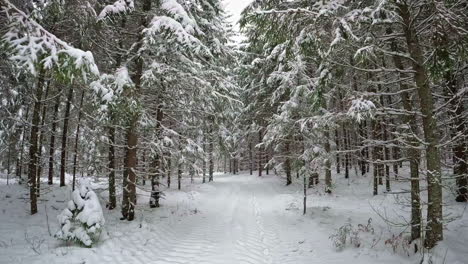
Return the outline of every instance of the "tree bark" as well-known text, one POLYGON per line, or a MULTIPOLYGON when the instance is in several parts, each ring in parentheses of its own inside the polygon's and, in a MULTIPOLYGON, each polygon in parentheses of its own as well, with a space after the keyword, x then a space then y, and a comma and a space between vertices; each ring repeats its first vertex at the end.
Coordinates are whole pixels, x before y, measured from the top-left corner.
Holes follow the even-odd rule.
POLYGON ((68 132, 68 126, 70 114, 71 104, 72 104, 74 88, 70 86, 69 91, 67 98, 63 127, 62 136, 62 145, 61 154, 60 175, 60 185, 61 187, 66 185, 65 181, 66 163, 67 148, 68 132))
POLYGON ((249 142, 249 167, 250 175, 253 175, 253 157, 252 142, 249 142))
POLYGON ((330 162, 331 153, 330 155, 331 150, 328 127, 325 129, 324 138, 325 141, 324 146, 325 151, 327 154, 327 156, 325 160, 325 192, 329 194, 333 193, 332 192, 332 184, 331 165, 331 160, 330 162))
POLYGON ((428 193, 427 227, 424 244, 426 248, 430 249, 437 245, 439 241, 443 240, 443 225, 441 171, 439 151, 437 146, 439 142, 439 138, 437 134, 437 125, 434 116, 434 104, 429 79, 424 65, 423 48, 420 44, 414 27, 412 15, 406 3, 397 3, 399 15, 403 18, 403 29, 409 53, 412 58, 412 68, 414 72, 414 80, 416 84, 422 116, 424 136, 426 144, 426 159, 427 171, 428 193))
POLYGON ((291 164, 290 157, 290 146, 289 137, 288 137, 286 142, 285 143, 285 148, 284 152, 285 156, 285 164, 286 180, 286 184, 287 186, 291 184, 292 182, 291 164))
MULTIPOLYGON (((408 114, 404 116, 404 122, 410 129, 407 134, 406 141, 408 141, 410 146, 407 151, 410 167, 411 200, 411 241, 421 238, 421 207, 419 179, 419 166, 420 154, 418 149, 418 141, 410 134, 417 134, 418 130, 416 120, 416 116, 412 114, 408 114)), ((413 107, 408 90, 409 87, 406 82, 402 81, 400 83, 400 91, 405 91, 401 93, 401 98, 403 106, 406 112, 410 113, 413 111, 413 107)), ((393 56, 393 61, 397 69, 404 70, 403 62, 399 56, 393 56)), ((399 50, 395 41, 391 44, 393 52, 398 52, 399 50)), ((401 72, 400 79, 403 79, 407 76, 401 72)), ((387 33, 391 34, 392 32, 390 28, 387 33)))
MULTIPOLYGON (((258 150, 258 176, 262 176, 263 167, 262 160, 262 147, 260 146, 258 150)), ((261 144, 263 139, 262 133, 262 129, 260 129, 258 133, 258 136, 259 144, 261 144)))
POLYGON ((213 133, 213 129, 211 124, 209 134, 209 146, 208 144, 209 152, 209 157, 208 155, 209 163, 209 182, 212 182, 214 179, 214 156, 213 154, 214 150, 213 133))
MULTIPOLYGON (((153 165, 153 172, 151 176, 151 184, 152 188, 150 202, 150 207, 155 208, 160 206, 159 200, 160 198, 160 191, 159 189, 162 170, 162 164, 161 159, 162 159, 161 155, 157 154, 154 158, 153 165)), ((156 137, 159 141, 163 140, 161 138, 162 133, 161 129, 164 116, 164 113, 162 107, 161 97, 160 96, 156 112, 156 127, 155 129, 156 137)))
POLYGON ((172 159, 170 154, 168 154, 167 157, 166 169, 167 171, 167 188, 170 188, 171 184, 171 174, 172 170, 171 165, 171 159, 172 159))
POLYGON ((115 127, 113 124, 113 118, 111 117, 110 123, 111 123, 108 129, 109 145, 109 151, 108 156, 109 166, 108 164, 109 170, 109 174, 108 176, 109 180, 108 184, 109 190, 109 198, 108 209, 111 210, 115 208, 116 206, 116 199, 115 178, 115 171, 116 167, 115 154, 115 127))
POLYGON ((456 178, 457 191, 456 202, 468 202, 468 171, 467 140, 465 133, 466 133, 466 121, 464 117, 465 109, 463 99, 458 94, 460 89, 456 76, 450 72, 447 72, 445 78, 449 89, 453 98, 451 98, 452 111, 448 111, 453 121, 452 134, 452 139, 460 135, 465 135, 455 143, 452 150, 454 155, 453 160, 454 165, 453 172, 456 178))
POLYGON ((55 106, 54 104, 53 121, 51 131, 50 141, 49 152, 48 176, 48 184, 51 185, 53 184, 54 168, 54 162, 55 146, 56 130, 58 122, 57 117, 60 104, 60 100, 61 94, 59 94, 56 99, 55 106))
MULTIPOLYGON (((39 131, 38 144, 38 155, 37 182, 36 187, 37 197, 40 197, 40 184, 42 172, 42 155, 42 150, 43 142, 45 135, 45 128, 44 130, 46 116, 47 114, 47 105, 43 104, 42 106, 41 123, 39 131)), ((50 85, 50 81, 48 81, 46 86, 46 90, 44 98, 47 99, 49 94, 50 85)))
POLYGON ((340 167, 341 163, 340 159, 340 155, 339 151, 341 150, 339 136, 339 132, 337 128, 335 131, 335 141, 337 153, 336 154, 336 173, 339 174, 340 174, 340 167))
POLYGON ((28 183, 30 191, 30 210, 32 215, 37 213, 37 189, 36 189, 38 157, 38 134, 40 122, 40 114, 42 102, 42 97, 44 82, 44 72, 42 69, 39 75, 36 90, 35 97, 35 101, 33 111, 33 115, 31 125, 30 144, 29 153, 30 159, 29 164, 28 179, 28 183))
POLYGON ((78 147, 79 137, 81 124, 82 110, 83 102, 85 94, 85 90, 83 90, 82 93, 80 101, 79 109, 76 132, 75 139, 74 149, 73 166, 73 177, 72 190, 75 190, 76 174, 77 165, 78 147))

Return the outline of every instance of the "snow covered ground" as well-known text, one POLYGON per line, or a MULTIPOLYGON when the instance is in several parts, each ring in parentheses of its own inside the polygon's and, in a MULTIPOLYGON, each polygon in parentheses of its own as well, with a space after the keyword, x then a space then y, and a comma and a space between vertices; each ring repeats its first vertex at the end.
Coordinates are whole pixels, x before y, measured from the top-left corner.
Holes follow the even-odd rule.
MULTIPOLYGON (((323 193, 322 185, 309 191, 308 215, 302 216, 302 192, 299 182, 285 188, 283 178, 273 175, 261 177, 246 175, 230 175, 216 174, 214 183, 201 184, 199 178, 194 185, 184 181, 184 191, 166 190, 166 199, 161 202, 163 207, 153 210, 148 208, 148 194, 140 185, 136 218, 134 222, 119 221, 120 214, 118 210, 110 211, 104 209, 106 223, 100 242, 94 248, 84 248, 56 240, 53 236, 59 227, 56 217, 65 206, 70 197, 70 189, 42 185, 45 189, 40 199, 39 213, 33 216, 29 215, 28 191, 24 185, 0 183, 0 263, 148 263, 161 264, 201 263, 224 264, 247 263, 254 264, 347 263, 419 263, 421 255, 406 252, 400 248, 394 251, 388 240, 402 231, 402 227, 389 225, 378 216, 377 211, 396 223, 402 223, 407 214, 397 213, 410 209, 396 203, 403 200, 400 196, 388 194, 372 197, 369 178, 355 178, 349 182, 338 175, 334 194, 330 196, 323 193), (336 250, 330 237, 338 228, 348 223, 357 229, 357 224, 367 225, 370 217, 373 231, 362 231, 358 233, 360 247, 346 246, 344 250, 336 250)), ((451 204, 445 213, 462 217, 448 224, 444 241, 435 252, 437 263, 458 264, 467 263, 468 216, 463 214, 466 204, 451 204)), ((96 187, 104 208, 107 191, 98 189, 103 186, 98 183, 96 187)))

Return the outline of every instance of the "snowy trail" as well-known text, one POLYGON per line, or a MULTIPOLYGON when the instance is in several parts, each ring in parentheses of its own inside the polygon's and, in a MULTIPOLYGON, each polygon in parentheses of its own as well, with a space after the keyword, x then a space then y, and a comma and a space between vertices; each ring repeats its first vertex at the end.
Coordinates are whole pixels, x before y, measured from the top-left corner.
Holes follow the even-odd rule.
MULTIPOLYGON (((51 237, 42 244, 39 254, 32 252, 30 244, 25 244, 22 233, 12 234, 11 239, 7 230, 21 230, 25 226, 30 237, 48 238, 44 215, 38 215, 33 218, 26 218, 18 213, 18 217, 29 220, 26 224, 13 219, 9 220, 0 231, 6 238, 0 237, 0 253, 8 251, 8 258, 4 259, 0 258, 0 263, 64 263, 99 264, 103 263, 162 264, 314 264, 330 263, 335 264, 348 263, 351 258, 361 264, 380 263, 408 263, 407 259, 389 252, 384 249, 377 251, 365 248, 338 252, 332 246, 329 237, 349 216, 357 219, 359 224, 366 220, 369 214, 362 205, 362 199, 344 199, 327 196, 321 197, 319 193, 310 194, 309 199, 308 215, 303 216, 300 206, 302 195, 299 186, 284 186, 284 179, 276 176, 225 175, 217 174, 214 182, 203 184, 185 184, 182 191, 171 189, 167 191, 167 199, 162 201, 162 207, 156 210, 147 208, 148 196, 143 190, 139 195, 136 220, 131 222, 117 220, 121 216, 118 210, 111 211, 105 210, 106 220, 105 231, 99 243, 92 248, 85 248, 72 244, 67 246, 51 237)), ((59 197, 66 197, 67 189, 60 189, 49 196, 49 200, 67 200, 59 197)), ((49 213, 58 213, 63 203, 57 203, 53 207, 49 204, 49 213)), ((57 229, 56 223, 51 221, 52 232, 57 229)))
POLYGON ((167 226, 156 225, 150 228, 152 234, 144 234, 137 232, 114 239, 102 245, 99 251, 90 262, 94 263, 111 262, 121 263, 125 262, 138 263, 172 263, 176 264, 189 263, 239 263, 262 264, 285 263, 274 259, 273 251, 279 246, 278 236, 272 228, 265 225, 260 208, 265 199, 273 196, 275 190, 271 185, 253 176, 239 175, 241 176, 224 176, 218 177, 209 191, 202 196, 198 197, 199 213, 186 217, 179 221, 175 221, 167 226), (123 254, 115 254, 119 251, 123 254))

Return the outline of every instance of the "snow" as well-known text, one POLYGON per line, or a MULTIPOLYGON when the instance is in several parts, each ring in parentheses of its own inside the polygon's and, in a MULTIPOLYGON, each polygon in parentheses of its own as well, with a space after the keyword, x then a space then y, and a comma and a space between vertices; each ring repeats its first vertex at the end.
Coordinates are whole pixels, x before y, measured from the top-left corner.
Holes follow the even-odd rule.
MULTIPOLYGON (((39 214, 29 216, 28 191, 26 187, 18 185, 0 185, 0 263, 154 263, 158 264, 177 263, 217 263, 221 264, 258 263, 316 263, 347 264, 351 261, 359 264, 390 263, 418 263, 422 258, 419 253, 409 255, 400 250, 395 253, 385 241, 400 233, 402 228, 387 225, 376 213, 386 211, 392 221, 409 215, 408 208, 395 202, 402 198, 392 194, 371 195, 371 177, 363 177, 352 174, 349 182, 341 175, 334 175, 334 195, 328 195, 323 192, 323 181, 315 188, 309 190, 307 214, 302 216, 301 178, 290 186, 284 186, 284 178, 272 175, 260 177, 245 174, 237 175, 216 174, 214 183, 202 184, 198 177, 195 184, 189 185, 190 179, 184 178, 182 191, 166 188, 162 207, 155 210, 148 209, 149 186, 138 186, 138 203, 135 222, 119 221, 120 210, 104 210, 106 225, 97 244, 92 249, 63 243, 48 235, 48 226, 52 232, 60 227, 53 220, 70 197, 70 187, 47 186, 39 200, 39 214), (341 227, 348 224, 359 230, 359 225, 366 226, 371 217, 373 232, 359 232, 360 247, 346 246, 341 250, 335 249, 330 238, 341 227), (393 215, 389 212, 402 212, 393 215)), ((464 241, 468 235, 468 217, 464 213, 462 218, 447 224, 445 239, 433 254, 433 260, 440 264, 446 253, 446 263, 457 264, 467 263, 468 255, 464 241)), ((101 188, 107 183, 105 177, 91 184, 104 205, 108 192, 101 188)), ((449 203, 446 213, 455 214, 463 212, 464 205, 449 203)), ((407 188, 406 183, 394 183, 394 190, 407 188)))
POLYGON ((367 118, 373 118, 373 111, 375 111, 376 107, 374 103, 372 101, 361 98, 357 99, 352 100, 351 105, 347 113, 347 115, 359 122, 367 118))
POLYGON ((114 3, 110 5, 105 6, 101 12, 98 16, 98 20, 101 20, 113 15, 117 15, 124 14, 133 10, 134 8, 134 1, 132 0, 119 0, 114 3))
POLYGON ((5 1, 4 13, 6 13, 9 24, 8 32, 4 34, 2 39, 13 51, 10 59, 16 63, 20 68, 27 69, 32 75, 37 75, 37 64, 42 64, 46 69, 50 69, 54 67, 60 68, 63 73, 67 73, 68 77, 73 80, 75 71, 81 72, 82 78, 87 81, 88 75, 99 75, 99 70, 95 63, 91 52, 78 49, 71 46, 46 30, 38 23, 32 19, 26 14, 8 1, 5 1))
POLYGON ((86 246, 90 246, 93 244, 93 240, 91 236, 100 231, 105 222, 101 206, 98 198, 95 192, 91 188, 91 183, 89 179, 85 178, 81 178, 78 182, 78 187, 72 194, 72 200, 68 202, 67 206, 57 217, 58 220, 61 226, 60 230, 56 233, 56 237, 65 241, 72 240, 76 240, 82 243, 86 246))

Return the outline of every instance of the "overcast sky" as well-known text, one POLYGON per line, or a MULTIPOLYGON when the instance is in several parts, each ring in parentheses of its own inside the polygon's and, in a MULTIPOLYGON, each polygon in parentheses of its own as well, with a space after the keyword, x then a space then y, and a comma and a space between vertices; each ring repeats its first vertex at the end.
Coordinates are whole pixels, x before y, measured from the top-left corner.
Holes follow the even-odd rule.
MULTIPOLYGON (((237 21, 239 20, 240 16, 240 14, 242 11, 252 0, 224 0, 224 2, 226 9, 227 13, 232 15, 231 21, 233 24, 238 22, 237 21)), ((234 28, 238 28, 237 26, 234 28)))

